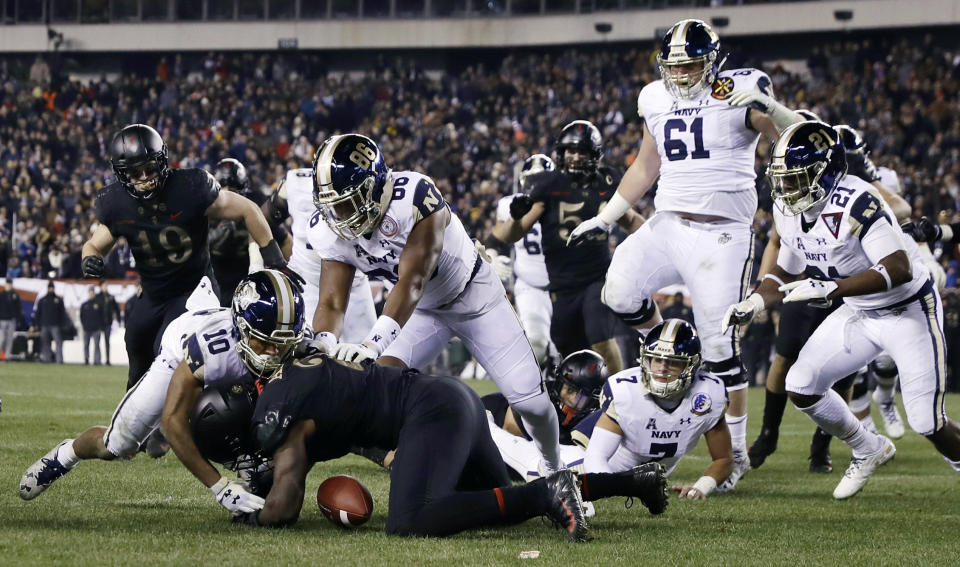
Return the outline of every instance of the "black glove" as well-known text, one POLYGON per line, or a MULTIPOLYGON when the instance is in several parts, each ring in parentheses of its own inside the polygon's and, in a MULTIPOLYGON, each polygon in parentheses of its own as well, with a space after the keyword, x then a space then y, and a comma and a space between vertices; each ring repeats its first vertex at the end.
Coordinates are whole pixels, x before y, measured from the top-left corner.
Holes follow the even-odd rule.
POLYGON ((103 279, 105 271, 103 258, 97 255, 90 255, 82 258, 82 273, 84 278, 91 279, 103 279))
POLYGON ((510 204, 509 212, 511 217, 516 220, 519 220, 525 216, 531 209, 534 202, 530 196, 525 194, 518 194, 513 199, 510 204))
POLYGON ((920 242, 930 242, 942 239, 942 230, 939 224, 932 222, 929 218, 924 216, 918 221, 909 221, 901 225, 901 229, 906 233, 913 237, 914 240, 920 242))
POLYGON ((861 149, 859 150, 846 152, 846 158, 848 166, 848 174, 855 176, 870 182, 879 180, 879 174, 875 165, 867 156, 865 150, 861 149))

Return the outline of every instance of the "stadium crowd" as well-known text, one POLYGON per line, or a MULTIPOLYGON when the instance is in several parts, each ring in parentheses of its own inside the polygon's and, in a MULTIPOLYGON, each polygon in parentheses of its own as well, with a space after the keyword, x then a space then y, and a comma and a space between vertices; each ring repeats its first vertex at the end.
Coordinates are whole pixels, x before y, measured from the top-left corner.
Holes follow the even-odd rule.
MULTIPOLYGON (((80 247, 94 225, 93 197, 114 176, 105 153, 105 140, 126 123, 141 122, 155 126, 168 143, 173 167, 211 167, 222 157, 243 161, 256 185, 267 193, 289 168, 309 166, 318 143, 334 132, 362 131, 380 142, 392 168, 420 170, 432 176, 471 234, 482 240, 493 225, 497 199, 513 191, 515 169, 527 155, 550 149, 560 127, 574 119, 590 119, 605 135, 606 164, 625 170, 638 148, 642 128, 636 113, 636 95, 644 84, 656 78, 651 48, 507 53, 497 65, 474 64, 453 72, 426 71, 412 58, 379 59, 369 72, 329 72, 325 55, 301 53, 158 56, 149 73, 125 71, 112 80, 69 81, 59 58, 0 61, 0 276, 80 278, 80 247)), ((960 56, 927 35, 922 41, 877 35, 811 42, 805 69, 763 60, 748 50, 732 52, 730 66, 756 66, 768 72, 777 88, 777 98, 792 108, 808 108, 832 123, 847 123, 863 131, 877 165, 895 169, 916 217, 943 215, 942 222, 960 220, 960 56)), ((107 277, 125 277, 132 263, 129 247, 121 243, 108 259, 107 277)), ((761 208, 754 223, 761 246, 771 222, 769 192, 758 175, 761 208)), ((960 335, 960 300, 947 290, 947 334, 960 335)), ((950 251, 942 255, 950 288, 956 288, 960 264, 950 251)), ((762 173, 766 149, 762 143, 756 169, 762 173)), ((646 213, 652 212, 652 197, 645 201, 646 213)))

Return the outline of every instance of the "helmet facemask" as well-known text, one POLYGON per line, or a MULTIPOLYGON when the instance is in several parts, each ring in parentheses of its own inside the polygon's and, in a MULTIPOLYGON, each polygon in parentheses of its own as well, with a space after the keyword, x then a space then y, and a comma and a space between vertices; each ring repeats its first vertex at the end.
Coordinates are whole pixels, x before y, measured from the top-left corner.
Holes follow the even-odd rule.
POLYGON ((133 196, 139 199, 148 200, 156 196, 165 176, 167 170, 165 161, 161 164, 159 158, 151 158, 142 162, 133 164, 114 165, 114 170, 118 179, 128 190, 133 196), (147 180, 139 181, 145 172, 147 176, 147 180))
POLYGON ((342 240, 354 240, 372 231, 379 223, 386 208, 374 200, 373 194, 375 187, 375 176, 368 176, 357 186, 349 187, 339 193, 330 186, 318 188, 314 195, 314 204, 330 227, 342 240))
POLYGON ((793 216, 798 215, 814 207, 826 199, 827 193, 821 184, 821 178, 827 166, 827 162, 817 162, 808 166, 790 169, 785 164, 784 160, 774 158, 767 170, 767 176, 771 189, 771 195, 781 213, 793 216))
POLYGON ((567 173, 576 176, 582 176, 596 171, 599 165, 599 159, 590 152, 586 150, 575 147, 560 147, 558 150, 558 160, 561 164, 561 168, 567 173), (570 154, 574 152, 578 153, 578 159, 574 160, 570 159, 570 154))
MULTIPOLYGON (((297 345, 303 337, 303 331, 298 332, 291 330, 274 330, 269 336, 255 329, 244 318, 237 318, 237 327, 241 337, 236 347, 241 359, 253 375, 259 378, 270 379, 293 354, 297 345), (257 344, 250 344, 254 338, 261 345, 275 347, 276 353, 258 353, 256 348, 257 344)), ((258 350, 266 350, 262 348, 258 350)))
POLYGON ((661 76, 668 93, 675 98, 684 99, 692 99, 699 95, 703 90, 712 85, 716 77, 717 69, 716 61, 717 57, 717 51, 712 51, 705 55, 691 58, 687 56, 681 45, 679 49, 671 49, 671 53, 666 60, 658 54, 657 61, 661 76), (700 64, 699 70, 684 68, 700 64))
POLYGON ((700 365, 700 354, 694 355, 676 354, 672 352, 662 352, 655 347, 652 348, 644 345, 641 352, 642 381, 647 390, 656 397, 667 399, 675 399, 683 396, 689 388, 692 382, 695 370, 700 365))

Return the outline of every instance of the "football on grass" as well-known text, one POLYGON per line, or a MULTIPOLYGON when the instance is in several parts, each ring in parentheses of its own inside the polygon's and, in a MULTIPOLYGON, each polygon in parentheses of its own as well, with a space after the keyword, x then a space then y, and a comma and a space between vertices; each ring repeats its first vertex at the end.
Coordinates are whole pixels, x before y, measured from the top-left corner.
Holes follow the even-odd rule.
POLYGON ((357 527, 367 522, 370 518, 374 509, 373 500, 370 492, 363 484, 353 477, 345 475, 338 475, 325 479, 318 488, 317 497, 318 506, 326 518, 335 524, 344 527, 357 527))

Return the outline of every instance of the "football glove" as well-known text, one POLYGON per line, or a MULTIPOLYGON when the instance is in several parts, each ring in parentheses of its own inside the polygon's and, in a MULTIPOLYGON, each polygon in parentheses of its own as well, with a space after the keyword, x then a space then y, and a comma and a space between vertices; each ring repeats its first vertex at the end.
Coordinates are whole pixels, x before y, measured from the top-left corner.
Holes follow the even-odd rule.
POLYGON ((755 86, 756 87, 734 91, 727 99, 728 104, 732 106, 753 108, 769 116, 772 122, 781 130, 794 123, 799 121, 803 118, 778 102, 755 86))
POLYGON ((515 220, 521 220, 531 209, 534 202, 530 196, 525 194, 517 194, 510 203, 509 212, 511 217, 515 220))
POLYGON ((247 491, 241 483, 237 482, 232 482, 222 477, 219 481, 210 488, 216 499, 223 507, 234 514, 254 512, 263 508, 265 500, 247 491))
POLYGON ((361 364, 367 361, 375 361, 380 355, 376 346, 368 342, 362 343, 339 343, 333 353, 334 358, 346 362, 361 364))
POLYGON ((745 300, 730 306, 724 315, 721 327, 721 334, 725 334, 730 327, 734 325, 739 326, 747 323, 751 321, 755 314, 765 309, 765 304, 763 299, 758 293, 753 293, 745 299, 745 300))
POLYGON ((589 239, 599 236, 605 233, 609 233, 613 225, 608 223, 598 216, 589 219, 581 223, 571 231, 566 243, 567 246, 576 246, 585 242, 589 239))
POLYGON ((901 229, 912 237, 916 242, 929 242, 941 240, 943 232, 939 224, 935 223, 924 215, 919 221, 909 221, 902 224, 901 229))
POLYGON ((100 279, 104 277, 105 270, 103 258, 97 255, 90 255, 83 258, 81 263, 83 277, 89 279, 100 279))
POLYGON ((838 288, 838 283, 831 281, 826 281, 809 278, 788 283, 779 287, 778 291, 786 293, 783 303, 811 301, 818 301, 822 302, 829 301, 829 295, 838 288))
POLYGON ((492 265, 496 274, 504 284, 508 283, 511 279, 513 275, 513 260, 509 256, 501 255, 497 255, 493 260, 492 265))
POLYGON ((923 259, 924 264, 931 273, 934 283, 938 290, 943 290, 946 284, 947 276, 941 264, 933 258, 923 259))

